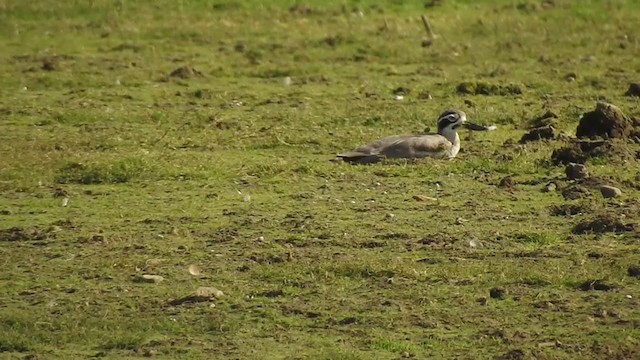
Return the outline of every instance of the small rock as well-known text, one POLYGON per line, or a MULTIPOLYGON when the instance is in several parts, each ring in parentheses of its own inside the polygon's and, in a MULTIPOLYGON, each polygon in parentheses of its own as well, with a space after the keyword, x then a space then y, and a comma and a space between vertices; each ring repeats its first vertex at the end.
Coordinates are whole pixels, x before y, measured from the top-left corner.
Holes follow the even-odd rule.
POLYGON ((600 188, 601 193, 604 198, 611 198, 620 196, 622 193, 620 189, 615 187, 606 185, 602 185, 600 188))
POLYGON ((582 164, 570 163, 566 166, 565 170, 565 174, 569 180, 582 179, 588 177, 589 175, 585 165, 582 164))
POLYGON ((494 299, 504 299, 504 298, 506 294, 506 290, 502 288, 498 287, 493 287, 495 288, 490 289, 490 297, 494 299))
POLYGON ((470 239, 472 240, 469 240, 469 246, 473 248, 483 247, 483 244, 479 241, 474 239, 470 239))
POLYGON ((640 278, 640 266, 638 265, 632 265, 630 266, 629 266, 627 271, 629 276, 640 278))
POLYGON ((195 265, 190 265, 188 268, 188 272, 192 275, 196 276, 201 275, 201 272, 199 268, 195 265))
POLYGON ((164 281, 164 277, 157 275, 144 274, 139 276, 134 277, 133 281, 135 282, 142 283, 159 283, 163 281, 164 281))
POLYGON ((487 297, 483 296, 476 299, 476 300, 479 304, 483 306, 487 304, 488 300, 487 297))
POLYGON ((550 182, 545 185, 545 187, 541 190, 544 192, 554 192, 557 188, 557 186, 555 182, 550 182))

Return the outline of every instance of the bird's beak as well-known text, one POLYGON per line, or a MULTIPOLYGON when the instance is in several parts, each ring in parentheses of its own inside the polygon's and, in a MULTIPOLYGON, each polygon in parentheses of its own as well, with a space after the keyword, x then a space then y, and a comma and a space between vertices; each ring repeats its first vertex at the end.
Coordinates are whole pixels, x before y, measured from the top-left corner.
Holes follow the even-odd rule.
POLYGON ((488 131, 493 130, 491 126, 489 127, 472 123, 470 122, 464 122, 463 125, 466 128, 470 130, 477 131, 488 131))

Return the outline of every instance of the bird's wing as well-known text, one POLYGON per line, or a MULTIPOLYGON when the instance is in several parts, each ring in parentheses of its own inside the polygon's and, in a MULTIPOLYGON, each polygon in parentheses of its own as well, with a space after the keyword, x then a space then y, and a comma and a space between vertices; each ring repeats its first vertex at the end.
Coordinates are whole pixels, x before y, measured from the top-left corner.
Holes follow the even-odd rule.
POLYGON ((437 135, 421 135, 419 136, 400 136, 384 144, 380 148, 380 154, 388 158, 419 158, 432 156, 435 157, 441 157, 445 154, 452 148, 453 144, 443 136, 437 135))
POLYGON ((453 146, 451 142, 441 135, 397 135, 383 138, 349 152, 336 155, 344 161, 358 163, 373 163, 378 161, 383 158, 412 158, 435 157, 446 157, 453 146))

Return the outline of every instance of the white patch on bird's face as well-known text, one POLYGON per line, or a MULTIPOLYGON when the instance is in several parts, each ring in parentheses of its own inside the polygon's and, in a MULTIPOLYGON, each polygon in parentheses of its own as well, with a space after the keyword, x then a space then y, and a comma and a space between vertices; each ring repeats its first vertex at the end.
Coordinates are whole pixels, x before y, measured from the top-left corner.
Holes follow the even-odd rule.
POLYGON ((439 117, 438 122, 438 129, 441 134, 446 131, 456 131, 466 120, 466 114, 461 111, 446 111, 439 117))

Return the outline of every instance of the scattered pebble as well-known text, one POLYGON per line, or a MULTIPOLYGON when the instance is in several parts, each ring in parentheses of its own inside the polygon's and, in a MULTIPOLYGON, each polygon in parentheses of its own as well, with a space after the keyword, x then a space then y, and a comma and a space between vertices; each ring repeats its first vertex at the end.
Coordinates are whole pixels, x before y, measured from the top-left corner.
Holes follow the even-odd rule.
POLYGON ((585 165, 582 164, 570 163, 566 166, 565 170, 565 174, 569 180, 582 179, 588 177, 589 175, 585 165))
POLYGON ((599 188, 601 193, 604 198, 611 198, 620 196, 622 193, 620 189, 615 187, 606 185, 603 185, 599 188))
POLYGON ((557 188, 557 186, 555 182, 548 182, 543 189, 543 192, 554 192, 557 188))

